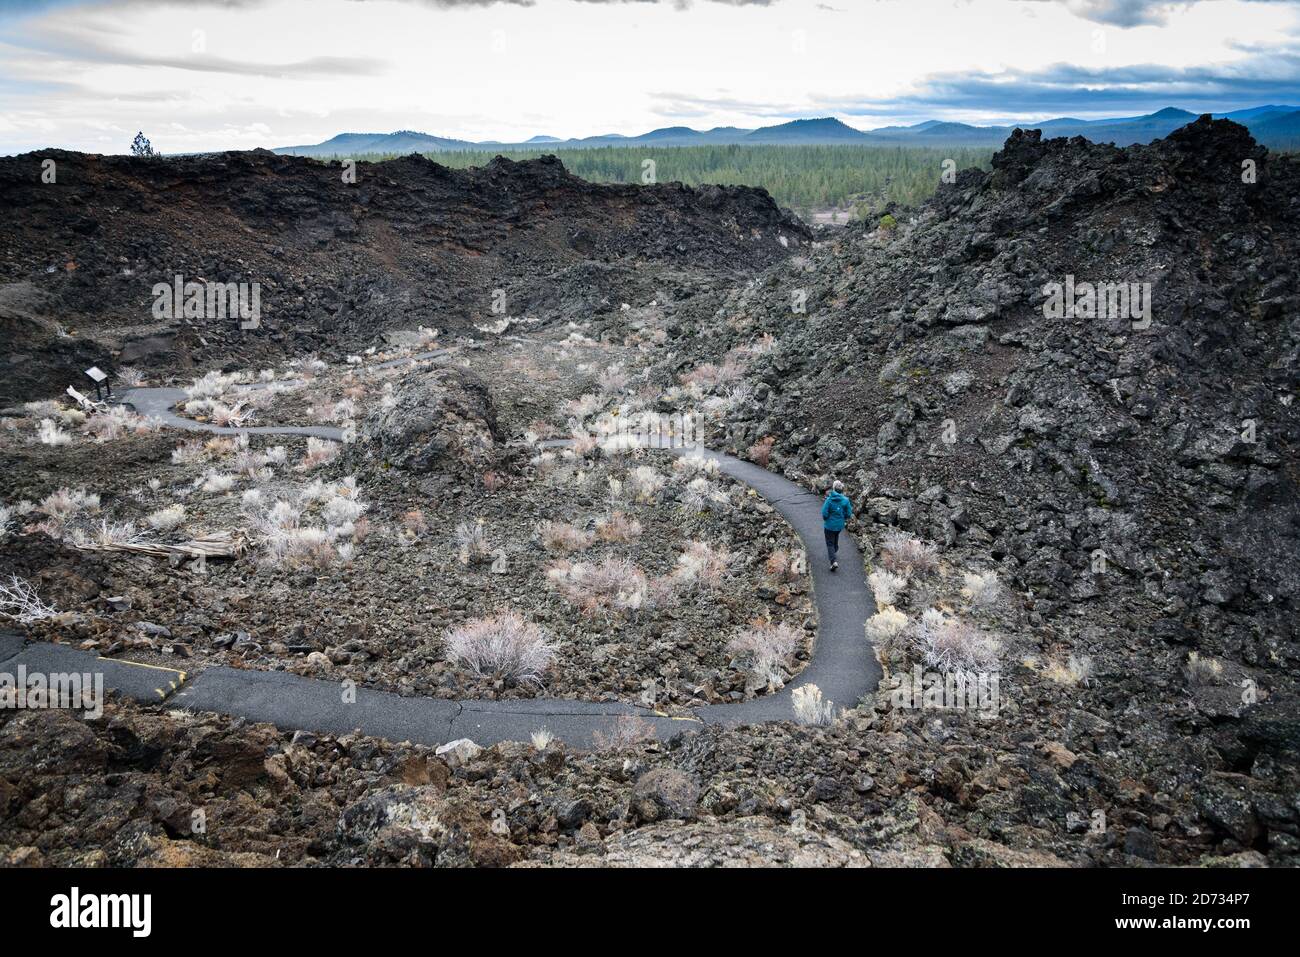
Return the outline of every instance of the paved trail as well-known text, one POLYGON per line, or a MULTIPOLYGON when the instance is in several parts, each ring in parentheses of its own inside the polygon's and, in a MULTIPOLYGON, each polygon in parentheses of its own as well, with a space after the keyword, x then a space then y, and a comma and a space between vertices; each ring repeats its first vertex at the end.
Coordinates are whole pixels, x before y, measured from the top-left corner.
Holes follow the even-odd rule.
MULTIPOLYGON (((818 635, 812 662, 781 692, 738 703, 700 707, 689 717, 668 717, 652 710, 628 704, 543 698, 512 700, 456 700, 410 697, 358 688, 350 701, 343 684, 275 671, 259 671, 210 666, 196 674, 102 657, 70 646, 23 642, 16 635, 0 633, 0 668, 7 672, 25 663, 29 671, 104 671, 106 686, 138 700, 274 723, 281 728, 340 734, 358 729, 370 736, 434 745, 465 737, 484 745, 506 740, 527 740, 531 732, 543 726, 571 745, 588 747, 596 731, 608 731, 618 716, 635 715, 651 723, 660 738, 706 724, 738 725, 793 718, 791 692, 804 684, 816 684, 836 706, 851 706, 877 685, 881 671, 864 636, 863 625, 874 609, 857 546, 847 534, 841 537, 839 573, 831 573, 825 559, 819 496, 754 464, 721 453, 704 452, 718 462, 721 471, 754 489, 789 522, 805 546, 812 574, 818 618, 818 635)), ((338 429, 307 427, 220 428, 181 417, 172 408, 185 395, 182 389, 130 389, 122 398, 142 414, 152 415, 177 428, 228 434, 279 434, 342 438, 338 429)), ((441 350, 411 358, 433 358, 446 353, 441 350)))

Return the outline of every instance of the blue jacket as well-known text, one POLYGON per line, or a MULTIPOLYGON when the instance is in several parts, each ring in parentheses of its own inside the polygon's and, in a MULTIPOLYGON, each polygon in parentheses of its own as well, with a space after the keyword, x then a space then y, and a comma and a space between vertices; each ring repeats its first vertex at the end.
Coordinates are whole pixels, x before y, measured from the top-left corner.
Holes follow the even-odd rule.
POLYGON ((840 531, 844 529, 848 519, 854 515, 850 499, 840 492, 830 491, 822 507, 822 514, 825 529, 829 531, 840 531))

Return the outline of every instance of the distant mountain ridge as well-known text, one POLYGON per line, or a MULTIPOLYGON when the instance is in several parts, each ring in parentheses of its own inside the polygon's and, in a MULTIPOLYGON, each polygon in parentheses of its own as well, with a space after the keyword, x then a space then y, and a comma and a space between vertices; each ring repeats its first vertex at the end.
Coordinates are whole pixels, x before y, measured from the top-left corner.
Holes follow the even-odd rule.
MULTIPOLYGON (((272 152, 321 158, 445 151, 529 149, 543 146, 552 149, 610 146, 795 145, 854 145, 999 147, 1016 127, 1041 129, 1046 137, 1082 136, 1091 141, 1122 146, 1159 139, 1195 120, 1198 114, 1171 106, 1147 115, 1086 120, 1068 117, 1000 126, 977 126, 958 122, 929 120, 908 126, 894 126, 862 131, 831 117, 802 119, 755 129, 728 127, 698 130, 683 126, 664 127, 636 136, 610 134, 568 139, 540 135, 521 142, 484 141, 476 142, 405 130, 389 133, 341 133, 319 144, 275 148, 272 152)), ((1211 115, 1232 120, 1244 125, 1261 144, 1275 148, 1300 148, 1300 106, 1268 105, 1211 115)))

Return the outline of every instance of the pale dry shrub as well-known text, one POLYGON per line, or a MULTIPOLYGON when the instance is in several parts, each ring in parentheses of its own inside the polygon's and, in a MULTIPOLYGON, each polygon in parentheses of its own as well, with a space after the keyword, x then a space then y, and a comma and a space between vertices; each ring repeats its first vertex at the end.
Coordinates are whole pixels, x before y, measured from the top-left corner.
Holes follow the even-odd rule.
POLYGON ((743 376, 744 370, 742 366, 732 358, 728 358, 720 365, 708 362, 702 364, 690 372, 678 377, 683 385, 694 385, 704 389, 713 389, 719 386, 738 382, 743 376))
POLYGON ((786 623, 756 622, 737 634, 728 642, 727 649, 732 655, 746 656, 751 672, 772 687, 780 687, 782 680, 780 670, 803 644, 803 633, 786 623))
POLYGON ((540 684, 542 675, 552 662, 556 650, 545 631, 511 609, 490 617, 472 619, 447 631, 444 638, 445 652, 448 660, 468 668, 477 675, 497 677, 518 683, 540 684))
POLYGON ((654 739, 656 735, 653 724, 636 715, 620 715, 611 723, 608 732, 597 730, 592 736, 595 749, 603 751, 616 751, 625 750, 654 739))
POLYGON ((834 722, 834 706, 832 701, 823 699, 819 686, 809 683, 794 689, 791 700, 795 718, 799 724, 815 726, 828 726, 834 722))
POLYGON ((596 537, 602 541, 613 543, 627 543, 637 540, 642 534, 643 528, 640 522, 623 511, 615 510, 609 515, 598 519, 596 523, 596 537))
POLYGON ((208 452, 202 440, 192 440, 184 442, 173 450, 171 454, 171 460, 174 464, 183 465, 193 465, 201 463, 207 458, 208 452))
POLYGON ((185 521, 185 507, 181 503, 176 503, 150 513, 146 519, 147 524, 156 531, 163 532, 169 532, 180 526, 185 521))
POLYGON ((337 554, 325 529, 301 525, 301 510, 291 502, 279 499, 253 523, 263 549, 262 560, 265 565, 274 568, 327 568, 335 562, 337 554))
POLYGON ((692 511, 703 511, 712 506, 719 506, 726 505, 729 501, 727 493, 710 482, 707 478, 700 476, 688 482, 680 497, 680 503, 683 508, 692 511))
POLYGON ((622 392, 627 386, 630 380, 626 372, 618 365, 613 365, 604 370, 598 377, 598 382, 601 392, 607 395, 622 392))
POLYGON ((203 492, 211 494, 225 494, 233 489, 236 479, 234 475, 213 472, 209 472, 201 481, 200 487, 203 492))
POLYGON ((750 446, 747 453, 751 461, 763 468, 768 467, 775 439, 771 436, 766 436, 750 446))
POLYGON ((674 472, 679 475, 691 478, 700 476, 707 477, 717 476, 721 470, 718 460, 698 452, 692 452, 676 457, 673 463, 674 472))
POLYGON ((246 444, 247 436, 232 437, 228 436, 218 436, 206 440, 203 444, 203 448, 207 457, 213 460, 223 459, 234 454, 241 446, 241 438, 246 444))
POLYGON ((466 565, 484 563, 490 559, 491 551, 483 521, 481 519, 474 523, 462 522, 457 525, 454 533, 459 549, 459 558, 462 564, 466 565))
POLYGON ((1002 586, 995 572, 988 571, 981 573, 975 573, 967 572, 963 573, 963 586, 961 593, 974 607, 985 608, 989 607, 996 603, 1002 592, 1002 586))
POLYGON ((666 478, 651 466, 636 466, 628 472, 627 484, 629 489, 636 501, 646 503, 653 502, 666 483, 666 478))
POLYGON ((10 575, 8 582, 0 581, 0 614, 21 624, 27 624, 51 618, 58 614, 56 609, 42 601, 33 586, 25 580, 15 575, 10 575))
POLYGON ((545 478, 554 471, 559 464, 559 457, 553 452, 546 451, 534 456, 530 459, 530 463, 537 471, 538 478, 545 478))
POLYGON ((319 423, 338 423, 355 418, 356 412, 356 405, 354 401, 346 397, 334 402, 324 402, 308 409, 308 415, 319 423))
POLYGON ((575 429, 572 434, 569 449, 578 457, 588 457, 598 450, 600 446, 600 438, 584 429, 575 429))
POLYGON ((329 489, 324 480, 317 478, 298 490, 298 502, 308 505, 323 500, 329 496, 329 489))
POLYGON ((592 545, 593 539, 592 534, 567 523, 545 520, 537 525, 537 533, 542 544, 548 551, 563 553, 571 553, 584 550, 592 545))
POLYGON ((114 440, 129 432, 142 431, 144 420, 121 406, 112 406, 107 411, 95 413, 86 420, 84 427, 88 434, 101 442, 114 440))
POLYGON ((273 568, 326 568, 334 564, 337 554, 326 530, 315 527, 294 527, 268 533, 263 539, 263 562, 273 568))
POLYGON ((116 376, 119 383, 123 386, 129 388, 135 388, 145 386, 147 379, 144 373, 133 367, 127 366, 118 368, 116 376))
POLYGON ((802 552, 797 552, 793 557, 785 549, 777 549, 772 552, 765 561, 765 572, 777 583, 793 583, 799 580, 806 572, 806 560, 802 552))
POLYGON ((933 544, 921 540, 897 529, 886 532, 881 541, 882 563, 890 570, 908 577, 930 573, 937 569, 938 563, 937 550, 933 544))
POLYGON ((340 452, 340 447, 339 443, 310 436, 307 441, 307 451, 303 458, 297 466, 298 470, 305 471, 317 468, 330 463, 337 459, 340 452))
POLYGON ((554 739, 554 734, 545 727, 541 727, 530 733, 530 740, 534 748, 540 752, 547 749, 554 739))
POLYGON ((549 567, 546 574, 548 582, 567 601, 585 614, 620 614, 634 612, 645 606, 648 598, 649 584, 645 573, 628 559, 608 556, 598 563, 558 561, 549 567))
POLYGON ((133 522, 115 523, 101 519, 98 525, 93 525, 87 530, 78 529, 74 530, 72 538, 78 544, 92 543, 98 545, 108 547, 137 543, 140 539, 133 522))
POLYGON ((905 614, 889 606, 885 606, 870 617, 865 624, 866 637, 876 646, 887 646, 905 632, 910 621, 905 614))
POLYGON ((29 417, 34 418, 51 417, 59 415, 64 411, 61 403, 56 400, 40 400, 24 403, 22 407, 29 417))
POLYGON ((1076 657, 1072 653, 1066 661, 1054 660, 1048 663, 1043 672, 1046 677, 1056 683, 1067 686, 1086 685, 1090 682, 1093 672, 1093 663, 1091 657, 1086 655, 1076 657))
POLYGON ((907 578, 882 569, 877 569, 868 576, 868 583, 871 588, 878 607, 892 606, 907 584, 907 578))
POLYGON ((586 394, 575 400, 570 400, 564 404, 563 410, 565 414, 579 421, 584 421, 600 410, 602 404, 599 396, 592 394, 586 394))
POLYGON ((341 495, 336 495, 327 501, 321 513, 328 526, 342 526, 355 522, 367 510, 367 506, 355 498, 341 495))
POLYGON ((909 621, 906 615, 886 605, 869 618, 865 624, 865 634, 886 674, 888 674, 891 662, 898 652, 907 632, 909 621))
POLYGON ((1203 657, 1194 651, 1189 653, 1186 670, 1189 684, 1196 686, 1207 686, 1221 684, 1224 678, 1224 669, 1222 663, 1213 657, 1203 657))
POLYGON ((601 439, 600 447, 603 455, 613 457, 630 453, 642 447, 642 441, 636 435, 623 432, 618 432, 601 439))
POLYGON ((234 374, 224 374, 219 371, 214 370, 193 381, 190 386, 184 388, 189 399, 213 399, 222 395, 236 384, 239 377, 234 374))
POLYGON ((241 402, 230 405, 214 401, 208 415, 213 423, 221 428, 242 427, 248 421, 249 417, 244 410, 244 406, 241 402))
POLYGON ((81 489, 72 489, 62 487, 42 500, 38 508, 57 523, 66 523, 79 514, 98 511, 100 504, 100 495, 81 489))
POLYGON ((947 616, 932 607, 926 610, 915 627, 917 641, 927 665, 943 671, 971 670, 976 671, 989 671, 997 669, 1001 646, 997 638, 957 618, 947 616))
POLYGON ((264 515, 263 524, 271 530, 289 530, 298 527, 301 514, 299 509, 289 502, 281 499, 276 501, 264 515))
POLYGON ((232 472, 252 478, 259 477, 269 461, 264 453, 258 452, 244 446, 237 451, 230 465, 232 472))
POLYGON ((38 439, 41 444, 51 446, 62 446, 71 444, 73 440, 72 435, 64 431, 51 419, 42 419, 39 424, 37 434, 38 439))
POLYGON ((724 548, 716 548, 703 541, 690 541, 677 560, 677 565, 670 576, 673 587, 684 592, 699 588, 712 591, 720 588, 733 560, 732 554, 724 548))

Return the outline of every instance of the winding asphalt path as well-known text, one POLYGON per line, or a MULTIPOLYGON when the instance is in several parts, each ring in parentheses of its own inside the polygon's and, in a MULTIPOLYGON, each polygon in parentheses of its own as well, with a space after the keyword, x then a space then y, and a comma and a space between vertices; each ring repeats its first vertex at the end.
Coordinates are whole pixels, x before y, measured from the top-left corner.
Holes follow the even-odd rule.
MULTIPOLYGON (((186 390, 179 388, 132 388, 122 391, 118 402, 132 407, 138 414, 157 419, 167 426, 188 431, 202 431, 223 435, 252 434, 275 434, 309 436, 342 442, 343 430, 334 427, 316 426, 299 427, 291 426, 265 426, 223 427, 201 422, 182 416, 176 412, 175 407, 188 396, 186 390)), ((417 361, 437 359, 451 354, 451 350, 441 349, 389 360, 366 367, 367 370, 389 368, 417 361)), ((251 383, 237 386, 242 392, 277 384, 301 384, 303 380, 282 380, 278 383, 251 383)))
MULTIPOLYGON (((839 573, 832 573, 825 561, 819 496, 759 466, 725 454, 702 451, 719 464, 720 471, 751 487, 786 519, 806 547, 818 616, 818 636, 812 661, 783 691, 742 702, 700 707, 689 717, 674 717, 630 704, 542 698, 510 700, 455 700, 409 697, 275 671, 261 671, 212 666, 192 676, 181 670, 97 657, 95 653, 61 645, 22 642, 16 635, 0 633, 0 669, 7 673, 24 663, 29 671, 103 672, 105 687, 145 702, 227 714, 295 730, 341 735, 356 730, 372 736, 435 746, 466 737, 481 745, 526 739, 541 726, 575 747, 591 746, 595 732, 608 733, 618 717, 632 715, 649 723, 660 739, 707 724, 734 725, 793 719, 792 694, 797 687, 814 683, 838 707, 850 707, 876 687, 881 673, 862 628, 874 609, 856 544, 847 534, 841 537, 839 573)), ((181 389, 129 389, 121 398, 143 414, 156 416, 166 424, 191 431, 341 437, 339 429, 287 426, 222 428, 182 418, 172 408, 186 394, 181 389)), ((446 353, 441 350, 411 358, 433 358, 446 353)), ((412 359, 398 359, 383 364, 392 366, 412 359)))

